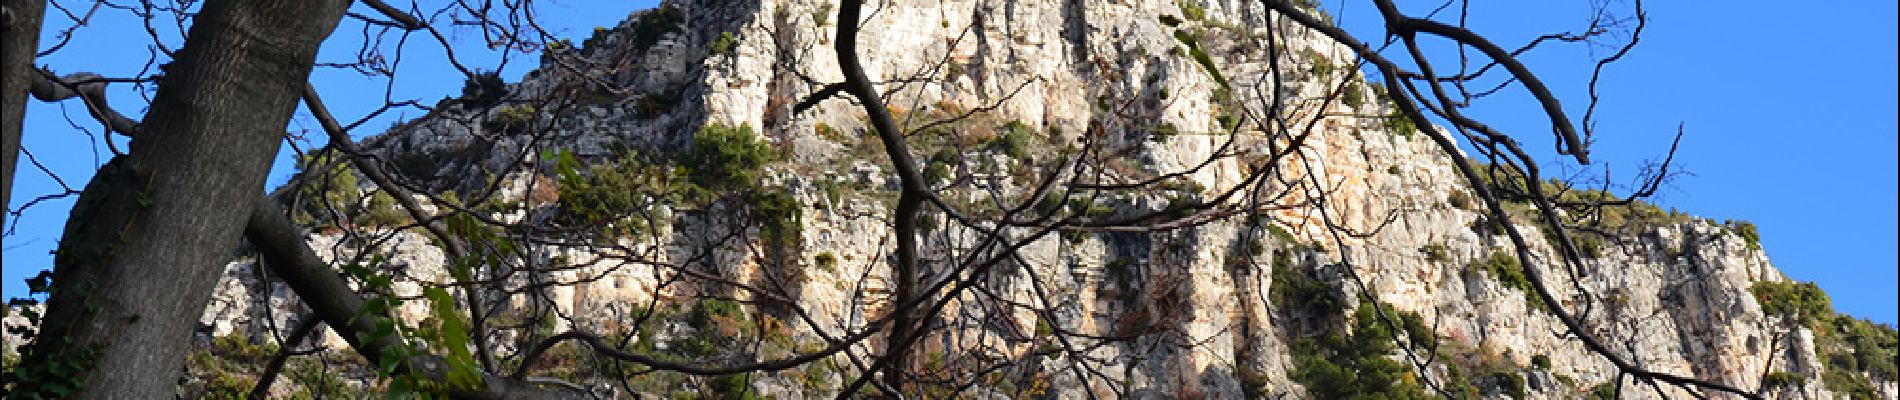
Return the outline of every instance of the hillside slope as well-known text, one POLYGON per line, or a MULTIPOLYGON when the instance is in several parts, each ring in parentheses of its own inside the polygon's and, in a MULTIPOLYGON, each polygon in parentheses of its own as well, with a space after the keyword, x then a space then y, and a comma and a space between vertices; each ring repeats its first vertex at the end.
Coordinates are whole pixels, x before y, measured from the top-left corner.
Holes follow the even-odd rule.
MULTIPOLYGON (((1323 371, 1366 377, 1382 364, 1352 358, 1378 330, 1393 345, 1371 356, 1397 361, 1407 382, 1459 395, 1582 399, 1618 378, 1614 366, 1573 338, 1547 307, 1570 309, 1597 336, 1645 368, 1753 389, 1773 380, 1779 398, 1900 397, 1893 375, 1893 331, 1842 316, 1797 321, 1771 300, 1789 279, 1773 266, 1746 224, 1703 220, 1641 204, 1620 208, 1614 232, 1595 241, 1582 269, 1534 265, 1562 304, 1546 305, 1529 293, 1509 243, 1488 221, 1446 152, 1399 122, 1379 92, 1356 82, 1335 98, 1327 93, 1352 77, 1348 49, 1271 15, 1254 2, 1125 1, 1093 4, 1029 0, 898 2, 875 9, 859 47, 871 76, 880 81, 942 197, 980 224, 967 225, 934 210, 922 240, 926 282, 949 280, 966 257, 1003 254, 982 239, 1016 203, 1101 221, 1212 204, 1204 215, 1158 229, 1072 229, 1048 234, 1027 223, 1006 230, 1022 247, 932 320, 918 368, 973 385, 962 396, 1153 397, 1325 397, 1345 391, 1323 371), (1139 190, 1081 188, 1170 175, 1180 176, 1139 190), (1045 206, 1033 199, 1050 177, 1062 178, 1051 190, 1074 195, 1045 206), (1268 109, 1301 126, 1262 132, 1268 109), (1029 360, 979 374, 981 360, 1029 360)), ((429 116, 363 142, 419 186, 465 199, 487 218, 543 228, 523 231, 531 272, 501 274, 493 288, 520 294, 494 300, 495 337, 512 353, 530 339, 572 329, 636 336, 647 350, 712 363, 767 359, 808 349, 890 313, 891 212, 897 179, 856 103, 833 99, 796 114, 791 106, 840 76, 830 44, 829 2, 769 0, 754 2, 673 1, 600 31, 585 43, 552 48, 543 68, 507 88, 497 107, 476 108, 467 98, 445 101, 429 116), (687 175, 612 205, 637 205, 638 225, 622 220, 606 232, 576 231, 587 190, 631 190, 587 177, 675 170, 687 175), (691 154, 707 154, 708 132, 756 137, 772 154, 753 182, 703 180, 691 154), (669 198, 682 181, 715 192, 786 194, 669 198), (722 336, 764 336, 762 348, 728 347, 722 336), (797 320, 754 332, 725 326, 797 320), (768 289, 769 297, 721 281, 768 289), (505 321, 547 321, 510 328, 505 321)), ((327 258, 343 261, 372 248, 397 275, 396 294, 418 294, 419 282, 451 282, 445 256, 421 232, 364 226, 319 228, 309 240, 327 258), (345 228, 366 230, 372 245, 345 236, 345 228)), ((234 263, 205 319, 208 336, 268 337, 300 315, 294 296, 245 261, 234 263)), ((829 365, 761 374, 742 383, 758 394, 788 398, 832 396, 853 360, 834 356, 829 365)), ((574 376, 602 394, 690 392, 719 382, 655 373, 624 387, 597 376, 574 376)), ((1539 260, 1557 260, 1533 218, 1516 218, 1539 260)), ((1626 398, 1687 397, 1679 387, 1626 385, 1626 398)), ((426 303, 401 308, 409 321, 430 316, 426 303)), ((852 348, 865 355, 883 348, 868 342, 852 348)))

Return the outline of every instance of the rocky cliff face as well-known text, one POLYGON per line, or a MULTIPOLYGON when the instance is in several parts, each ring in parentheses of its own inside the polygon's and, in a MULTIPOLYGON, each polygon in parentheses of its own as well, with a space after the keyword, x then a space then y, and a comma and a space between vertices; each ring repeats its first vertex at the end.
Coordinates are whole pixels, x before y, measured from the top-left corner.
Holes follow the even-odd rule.
MULTIPOLYGON (((1391 113, 1374 90, 1349 84, 1354 101, 1322 101, 1350 71, 1347 50, 1268 13, 1253 1, 1113 1, 901 1, 872 7, 861 47, 871 77, 884 81, 893 109, 907 117, 922 158, 949 148, 964 161, 949 169, 942 195, 975 206, 990 198, 1024 200, 1040 176, 1090 174, 1128 180, 1184 171, 1168 190, 1109 192, 1080 208, 1102 216, 1131 215, 1189 202, 1214 201, 1227 191, 1274 194, 1241 212, 1156 232, 1076 231, 1032 239, 986 285, 992 298, 1046 308, 1048 316, 1020 308, 957 307, 942 314, 924 351, 982 348, 1006 359, 1039 349, 1029 337, 1053 332, 1138 333, 1133 340, 1080 350, 1100 368, 1084 383, 1056 356, 1044 361, 1046 387, 1057 396, 1175 397, 1310 396, 1296 377, 1303 339, 1346 324, 1342 319, 1371 298, 1418 316, 1440 347, 1398 360, 1434 359, 1424 376, 1433 382, 1472 381, 1484 395, 1574 399, 1617 377, 1614 367, 1566 334, 1563 325, 1509 277, 1489 267, 1510 245, 1487 226, 1445 150, 1382 117, 1391 113), (1258 133, 1254 121, 1272 108, 1298 121, 1318 120, 1304 139, 1258 133), (1103 166, 1062 172, 1054 165, 1082 142, 1118 149, 1103 166), (1313 282, 1337 305, 1281 304, 1287 278, 1313 282), (993 136, 1028 132, 1026 150, 964 137, 986 130, 993 136), (980 116, 953 129, 927 129, 928 120, 980 110, 980 116), (1490 375, 1458 378, 1455 366, 1479 366, 1490 375), (1285 171, 1265 180, 1250 172, 1264 164, 1285 171)), ((809 341, 862 325, 888 311, 891 176, 888 159, 860 139, 867 128, 856 104, 836 99, 794 115, 789 106, 840 76, 831 49, 831 5, 824 1, 670 2, 660 11, 641 11, 582 46, 552 49, 585 61, 545 67, 509 89, 516 99, 563 95, 576 82, 608 83, 559 109, 525 109, 544 130, 524 136, 492 122, 525 110, 504 105, 477 114, 454 105, 365 143, 393 160, 418 159, 403 171, 442 191, 479 192, 485 183, 456 177, 502 176, 498 198, 528 205, 492 214, 503 221, 533 221, 554 206, 532 193, 555 178, 547 167, 511 168, 517 156, 559 146, 590 162, 683 151, 703 125, 748 126, 786 156, 768 167, 762 188, 787 191, 801 208, 795 245, 768 256, 758 246, 759 232, 718 222, 736 205, 653 209, 662 221, 652 234, 622 240, 612 249, 543 243, 530 252, 540 261, 574 268, 511 278, 505 286, 540 295, 512 302, 514 311, 551 310, 563 316, 552 329, 607 329, 652 305, 715 292, 706 285, 675 284, 678 267, 741 282, 796 281, 784 293, 811 314, 816 328, 794 324, 792 338, 809 341)), ((1564 307, 1623 355, 1653 370, 1755 389, 1768 371, 1785 371, 1804 379, 1770 393, 1785 398, 1830 398, 1815 332, 1769 316, 1748 289, 1757 282, 1787 281, 1761 250, 1729 224, 1665 215, 1622 231, 1576 271, 1537 266, 1564 307)), ((268 336, 268 321, 287 326, 301 309, 288 289, 254 273, 249 261, 234 263, 204 319, 210 333, 268 336)), ((422 235, 403 231, 376 246, 403 275, 395 290, 415 294, 414 281, 447 282, 443 255, 422 235)), ((923 238, 930 279, 940 279, 982 236, 973 228, 943 221, 923 238)), ((769 374, 751 382, 756 390, 786 398, 829 394, 790 375, 769 374)), ((361 245, 318 232, 310 242, 339 260, 357 254, 361 245)), ((1688 393, 1665 385, 1657 391, 1631 385, 1626 396, 1679 397, 1688 393)), ((695 335, 694 328, 677 322, 655 328, 660 338, 695 335)), ((1878 396, 1900 397, 1895 381, 1876 378, 1878 396)), ((1537 261, 1557 259, 1545 241, 1532 238, 1537 261)), ((412 304, 405 317, 421 320, 427 309, 412 304)), ((731 290, 720 294, 756 301, 756 294, 731 290)), ((1008 396, 1001 390, 977 389, 975 395, 1008 396)))

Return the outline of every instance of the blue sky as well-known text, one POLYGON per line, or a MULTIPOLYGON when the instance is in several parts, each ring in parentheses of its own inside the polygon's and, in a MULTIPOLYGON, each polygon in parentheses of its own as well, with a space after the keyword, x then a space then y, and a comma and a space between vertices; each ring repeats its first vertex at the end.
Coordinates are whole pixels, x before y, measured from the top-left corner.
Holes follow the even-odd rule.
MULTIPOLYGON (((1675 179, 1655 202, 1711 219, 1747 219, 1757 223, 1772 262, 1795 279, 1818 282, 1833 297, 1836 310, 1892 324, 1900 317, 1896 309, 1898 270, 1896 176, 1896 83, 1895 2, 1872 1, 1831 4, 1827 7, 1791 7, 1785 2, 1743 1, 1735 2, 1652 2, 1642 45, 1605 72, 1593 172, 1605 167, 1625 178, 1665 152, 1679 122, 1687 131, 1676 165, 1693 174, 1675 179)), ((81 188, 106 152, 81 105, 29 102, 23 146, 74 189, 81 188), (92 132, 91 137, 68 124, 66 116, 92 132)), ((150 42, 134 18, 103 10, 66 48, 37 62, 62 73, 88 70, 120 77, 139 71, 150 42)), ((1589 3, 1567 2, 1473 2, 1470 27, 1511 49, 1539 34, 1583 29, 1589 3)), ((43 202, 26 211, 4 241, 4 273, 0 275, 0 298, 22 295, 24 279, 46 268, 72 202, 68 199, 43 202)), ((1562 44, 1529 53, 1523 58, 1553 86, 1574 118, 1580 120, 1591 61, 1614 50, 1562 44)), ((459 93, 462 77, 451 72, 433 41, 419 35, 408 42, 393 92, 428 103, 459 93)), ((1555 163, 1546 121, 1521 90, 1507 90, 1470 111, 1517 137, 1543 162, 1555 163)), ((579 43, 597 26, 610 26, 651 2, 568 1, 543 4, 543 24, 579 43)), ((320 69, 312 77, 335 114, 352 121, 382 102, 384 80, 365 78, 348 70, 320 69)), ((1345 28, 1364 38, 1378 38, 1382 31, 1369 3, 1324 1, 1345 28)), ((59 192, 61 187, 22 156, 10 211, 35 197, 59 192)), ((348 61, 360 44, 361 24, 347 21, 326 44, 319 61, 348 61)), ((144 102, 124 84, 112 90, 112 104, 136 118, 144 102)), ((352 133, 360 138, 419 111, 377 117, 352 133)), ((534 56, 516 58, 503 72, 511 81, 525 73, 534 56)), ((309 138, 320 138, 315 123, 301 113, 289 130, 310 129, 309 138)), ((270 175, 273 185, 293 174, 285 155, 270 175)), ((464 57, 493 53, 462 42, 456 52, 464 57)), ((494 69, 496 57, 464 58, 466 64, 494 69)), ((1437 2, 1406 2, 1407 13, 1427 12, 1437 2)), ((48 28, 61 29, 71 23, 54 20, 48 28)))
MULTIPOLYGON (((64 192, 59 180, 74 190, 82 189, 96 167, 111 157, 97 123, 89 119, 84 105, 75 99, 58 105, 29 100, 22 138, 22 146, 57 176, 57 180, 35 167, 24 154, 20 159, 9 210, 17 210, 36 197, 64 192)), ((310 77, 331 112, 346 124, 369 114, 384 103, 385 84, 398 101, 411 98, 429 106, 445 96, 459 96, 464 77, 449 65, 440 45, 425 33, 412 36, 403 46, 396 80, 366 77, 348 68, 317 68, 310 77)), ((122 12, 101 9, 61 50, 35 62, 60 74, 85 71, 116 77, 136 75, 144 66, 152 42, 140 20, 122 12)), ((4 272, 0 274, 0 299, 23 296, 26 289, 23 280, 51 267, 52 256, 75 196, 38 203, 19 216, 7 216, 8 229, 3 239, 4 272)), ((542 0, 538 11, 548 16, 539 22, 545 30, 578 43, 589 36, 595 27, 614 26, 635 10, 653 7, 656 1, 542 0)), ((363 23, 346 19, 324 44, 317 62, 354 62, 364 40, 363 23)), ((471 68, 494 70, 501 62, 497 52, 482 47, 480 32, 464 27, 447 31, 459 60, 471 68)), ((108 92, 112 106, 136 120, 143 116, 145 101, 130 84, 113 84, 108 92)), ((315 121, 301 107, 286 131, 305 131, 295 145, 308 150, 324 145, 324 135, 315 121)), ((366 122, 350 133, 358 138, 377 134, 394 122, 424 114, 414 108, 390 111, 366 122)), ((271 172, 268 185, 275 188, 294 174, 291 148, 284 146, 271 172)), ((516 54, 501 72, 509 82, 518 81, 538 60, 538 55, 516 54)), ((57 42, 56 34, 74 24, 51 10, 42 39, 42 50, 57 42)), ((175 49, 181 41, 178 29, 155 23, 165 45, 175 49)), ((391 34, 382 48, 385 58, 395 59, 397 35, 391 34)), ((351 11, 365 15, 377 14, 358 3, 351 11)), ((124 138, 113 138, 121 150, 125 148, 124 138)))
MULTIPOLYGON (((1896 319, 1897 244, 1896 157, 1896 12, 1894 1, 1831 2, 1827 7, 1791 7, 1785 2, 1745 1, 1715 3, 1647 1, 1650 21, 1637 48, 1604 72, 1592 169, 1600 174, 1605 166, 1622 182, 1666 152, 1680 122, 1686 133, 1675 164, 1693 175, 1678 177, 1653 202, 1713 220, 1744 219, 1756 222, 1771 262, 1793 279, 1817 282, 1830 294, 1837 311, 1892 324, 1896 319)), ((1585 29, 1589 2, 1473 2, 1468 27, 1513 50, 1541 34, 1585 29)), ((1560 45, 1531 51, 1522 59, 1554 89, 1573 119, 1579 121, 1587 101, 1587 81, 1595 59, 1614 53, 1615 48, 1560 45)), ((1524 148, 1547 165, 1556 160, 1548 119, 1519 85, 1473 107, 1471 113, 1522 140, 1524 148)), ((1323 1, 1344 27, 1361 37, 1378 40, 1384 29, 1370 3, 1323 1)), ((1406 13, 1426 13, 1440 2, 1401 2, 1406 13)), ((1428 53, 1437 66, 1456 65, 1455 53, 1428 53)), ((1628 10, 1628 1, 1612 1, 1616 10, 1628 10)), ((1396 46, 1387 55, 1407 60, 1396 46)))

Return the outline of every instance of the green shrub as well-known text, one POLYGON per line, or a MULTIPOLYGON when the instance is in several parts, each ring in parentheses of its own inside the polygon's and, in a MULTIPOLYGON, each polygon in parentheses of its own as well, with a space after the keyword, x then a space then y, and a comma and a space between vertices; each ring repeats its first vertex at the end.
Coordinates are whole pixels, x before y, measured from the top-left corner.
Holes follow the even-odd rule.
POLYGON ((1515 399, 1522 399, 1527 398, 1526 382, 1521 374, 1514 372, 1494 372, 1491 376, 1501 387, 1504 393, 1515 399))
POLYGON ((462 99, 465 110, 486 109, 499 103, 501 99, 507 95, 505 84, 498 72, 477 71, 466 79, 462 91, 462 99))
POLYGON ((816 185, 825 196, 827 208, 834 207, 842 204, 845 190, 844 184, 834 180, 820 180, 816 185))
POLYGON ((727 192, 737 189, 746 189, 756 185, 763 177, 763 168, 766 163, 776 160, 776 154, 769 146, 761 141, 749 126, 730 127, 722 124, 712 123, 704 126, 694 136, 693 146, 680 158, 681 165, 689 170, 689 177, 697 186, 718 192, 727 192))
POLYGON ((1900 350, 1900 337, 1893 327, 1883 324, 1877 324, 1867 320, 1849 317, 1838 317, 1835 322, 1846 325, 1840 329, 1842 339, 1851 345, 1861 370, 1887 380, 1900 379, 1900 368, 1896 364, 1900 350))
POLYGON ((1885 380, 1896 379, 1896 358, 1900 351, 1900 334, 1891 326, 1842 315, 1835 315, 1815 329, 1815 351, 1824 361, 1823 382, 1831 391, 1848 394, 1852 399, 1875 398, 1869 375, 1885 380))
POLYGON ((1013 120, 1004 124, 1003 131, 991 144, 991 148, 1014 159, 1023 160, 1028 160, 1033 146, 1038 137, 1034 129, 1019 121, 1013 120))
POLYGON ((336 159, 327 152, 303 157, 298 162, 302 184, 299 196, 301 203, 292 208, 292 221, 302 226, 329 226, 343 221, 362 226, 395 226, 411 222, 407 212, 398 205, 395 198, 383 191, 376 191, 366 194, 358 185, 358 177, 351 164, 344 160, 336 159))
POLYGON ((1363 303, 1353 314, 1352 328, 1349 333, 1329 332, 1318 337, 1297 339, 1291 346, 1294 367, 1289 376, 1304 386, 1316 398, 1337 399, 1358 398, 1409 399, 1435 398, 1418 384, 1411 367, 1391 357, 1397 351, 1396 336, 1401 333, 1415 337, 1422 335, 1429 337, 1429 332, 1394 332, 1389 325, 1379 317, 1379 306, 1390 316, 1395 315, 1405 321, 1400 328, 1411 330, 1423 324, 1415 314, 1394 312, 1388 305, 1368 301, 1363 303))
POLYGON ((1117 211, 1116 207, 1100 202, 1092 202, 1088 199, 1079 195, 1070 197, 1069 209, 1069 213, 1093 219, 1106 218, 1114 215, 1117 211))
POLYGON ((1186 46, 1191 57, 1207 71, 1220 89, 1224 90, 1230 86, 1227 81, 1210 55, 1203 50, 1199 45, 1198 35, 1187 30, 1183 29, 1174 31, 1174 36, 1186 46))
POLYGON ((1443 388, 1448 395, 1447 398, 1456 399, 1477 399, 1482 398, 1481 393, 1476 384, 1471 379, 1465 368, 1455 365, 1451 365, 1446 368, 1447 374, 1443 388))
POLYGON ((217 356, 248 362, 260 362, 266 359, 276 352, 275 346, 265 346, 252 343, 248 338, 239 334, 229 334, 213 338, 211 352, 217 356))
MULTIPOLYGON (((1677 211, 1665 210, 1650 203, 1635 201, 1621 205, 1607 205, 1598 203, 1619 199, 1615 195, 1601 190, 1583 189, 1558 179, 1550 179, 1538 183, 1542 193, 1560 202, 1576 204, 1571 206, 1563 206, 1563 211, 1572 216, 1565 224, 1591 226, 1594 231, 1614 231, 1643 230, 1690 221, 1690 217, 1677 211)), ((1547 222, 1543 220, 1526 194, 1529 188, 1523 174, 1513 168, 1499 167, 1473 160, 1475 165, 1480 169, 1487 184, 1507 190, 1497 192, 1510 214, 1517 219, 1537 224, 1553 247, 1559 246, 1547 222)), ((1584 256, 1595 257, 1606 244, 1602 235, 1583 230, 1572 229, 1567 232, 1584 256)))
POLYGON ((442 162, 436 159, 440 157, 421 151, 398 151, 388 155, 396 168, 396 173, 411 179, 434 179, 442 166, 442 162))
POLYGON ((1309 64, 1309 72, 1318 77, 1330 77, 1335 68, 1324 55, 1315 50, 1309 49, 1306 53, 1309 64))
POLYGON ((1830 299, 1814 282, 1780 282, 1762 281, 1751 284, 1748 289, 1758 301, 1764 314, 1781 317, 1805 326, 1812 326, 1826 318, 1831 318, 1833 313, 1830 299))
POLYGON ((1837 396, 1857 400, 1871 400, 1881 398, 1872 383, 1864 377, 1847 370, 1837 369, 1827 369, 1822 372, 1823 383, 1829 391, 1834 392, 1837 396))
POLYGON ((1387 132, 1409 139, 1417 132, 1418 128, 1410 118, 1397 110, 1395 108, 1392 112, 1385 116, 1382 123, 1387 132))
POLYGON ((1450 261, 1449 252, 1448 247, 1442 244, 1438 244, 1434 243, 1423 246, 1418 250, 1426 256, 1427 261, 1435 263, 1440 263, 1450 261))
POLYGON ((1592 386, 1586 396, 1587 399, 1594 400, 1618 400, 1618 384, 1614 381, 1609 382, 1605 382, 1592 386))
POLYGON ((664 183, 670 180, 671 170, 662 166, 646 165, 633 158, 625 158, 613 164, 594 165, 584 174, 572 172, 578 163, 570 157, 563 160, 562 173, 557 185, 559 215, 556 220, 570 226, 594 227, 594 233, 607 238, 641 234, 651 231, 646 219, 633 217, 638 211, 652 208, 659 197, 666 196, 671 189, 664 183))
POLYGON ((1460 209, 1468 209, 1472 204, 1470 196, 1462 191, 1455 191, 1448 195, 1447 201, 1452 207, 1460 209))
POLYGON ((709 387, 720 399, 729 400, 743 400, 764 399, 750 388, 750 373, 731 374, 714 376, 709 381, 709 387))
MULTIPOLYGON (((630 50, 637 54, 656 44, 666 36, 681 31, 684 20, 684 14, 675 7, 667 5, 661 6, 641 13, 637 21, 632 27, 632 32, 629 39, 630 50)), ((591 45, 584 48, 584 52, 592 51, 596 47, 591 45)))
POLYGON ((736 323, 743 323, 744 316, 741 304, 735 300, 719 299, 704 299, 694 303, 692 308, 688 315, 688 324, 699 330, 711 329, 714 323, 722 319, 728 319, 736 323))
POLYGON ((1484 271, 1505 286, 1521 291, 1527 304, 1537 310, 1548 311, 1547 305, 1536 295, 1535 290, 1518 259, 1514 256, 1505 252, 1495 252, 1485 259, 1477 261, 1466 270, 1484 271))
MULTIPOLYGON (((1823 361, 1822 383, 1828 390, 1852 399, 1875 399, 1878 394, 1869 376, 1890 380, 1900 377, 1900 367, 1896 367, 1896 359, 1900 357, 1900 333, 1891 326, 1833 313, 1828 296, 1812 282, 1764 282, 1753 283, 1748 290, 1756 297, 1765 314, 1781 317, 1814 329, 1814 351, 1823 361)), ((1764 385, 1784 383, 1795 377, 1777 377, 1772 373, 1764 378, 1764 385)), ((1795 386, 1805 383, 1803 379, 1793 381, 1795 386)))
POLYGON ((1039 215, 1052 215, 1062 210, 1062 201, 1066 193, 1060 189, 1053 189, 1042 196, 1030 210, 1039 215))
POLYGON ((248 398, 248 394, 257 383, 254 377, 220 373, 212 376, 207 383, 206 391, 200 399, 217 400, 238 400, 248 398))
POLYGON ((369 196, 366 213, 362 220, 365 224, 377 226, 395 226, 407 224, 412 220, 408 214, 387 191, 379 190, 374 192, 369 196))
POLYGON ((941 186, 949 182, 953 175, 953 166, 961 162, 961 154, 953 148, 946 147, 938 150, 926 161, 926 165, 922 174, 926 183, 931 186, 941 186))
POLYGON ((710 43, 709 55, 715 57, 731 56, 735 53, 737 45, 737 38, 730 32, 722 32, 717 38, 710 43))
POLYGON ((835 274, 837 271, 836 267, 839 259, 831 252, 821 252, 814 257, 814 265, 824 271, 835 274))
POLYGON ((1216 124, 1224 131, 1232 131, 1236 128, 1237 120, 1233 115, 1223 113, 1215 116, 1216 124))
POLYGON ((924 212, 919 214, 916 220, 917 229, 921 232, 927 233, 935 231, 942 225, 936 213, 924 212))
POLYGON ((1294 264, 1292 247, 1275 250, 1272 257, 1271 274, 1271 281, 1269 289, 1269 299, 1276 308, 1284 310, 1300 310, 1309 315, 1319 315, 1334 314, 1338 309, 1343 308, 1343 300, 1339 298, 1337 288, 1330 284, 1316 279, 1301 271, 1294 264))
POLYGON ((187 357, 187 369, 196 376, 202 376, 206 380, 205 393, 199 398, 210 399, 245 399, 255 384, 257 369, 278 351, 277 346, 255 344, 239 333, 213 337, 208 349, 194 352, 187 357))
POLYGON ((1741 236, 1745 241, 1750 250, 1760 250, 1760 236, 1758 231, 1756 225, 1748 221, 1733 221, 1730 224, 1735 232, 1741 236))
POLYGON ((1771 390, 1789 387, 1799 387, 1805 384, 1805 377, 1792 373, 1784 371, 1776 371, 1767 374, 1762 378, 1761 385, 1762 388, 1771 390))
POLYGON ((289 396, 293 400, 310 400, 332 398, 364 398, 368 396, 362 389, 349 385, 338 371, 327 369, 315 360, 304 358, 294 358, 288 363, 284 373, 289 380, 296 383, 299 388, 289 396))
POLYGON ((1549 370, 1552 366, 1551 360, 1549 356, 1542 354, 1537 354, 1532 357, 1531 360, 1532 365, 1538 369, 1549 370))
MULTIPOLYGON (((1605 240, 1601 235, 1577 229, 1572 229, 1565 232, 1581 258, 1595 258, 1600 257, 1603 249, 1606 245, 1605 240)), ((1540 217, 1531 217, 1527 220, 1535 222, 1547 244, 1554 249, 1562 249, 1562 244, 1552 227, 1540 217)))
POLYGON ((1281 244, 1292 245, 1297 243, 1298 239, 1291 233, 1284 228, 1278 225, 1266 222, 1268 219, 1262 216, 1256 215, 1256 222, 1260 222, 1259 226, 1268 232, 1269 235, 1281 244))
POLYGON ((1365 98, 1362 85, 1356 81, 1352 81, 1346 86, 1342 95, 1342 100, 1346 105, 1355 109, 1359 108, 1364 104, 1365 98))
POLYGON ((1152 131, 1149 140, 1156 143, 1164 143, 1173 137, 1179 134, 1179 129, 1171 123, 1164 122, 1156 126, 1152 131))
POLYGON ((796 376, 801 388, 812 390, 822 389, 830 386, 830 377, 835 367, 835 363, 827 359, 821 359, 820 361, 808 364, 799 371, 796 376))
POLYGON ((529 126, 537 117, 537 109, 531 104, 518 104, 499 107, 493 118, 484 121, 483 126, 488 129, 500 132, 517 132, 521 129, 529 126))
POLYGON ((1182 23, 1182 20, 1172 15, 1163 14, 1158 17, 1158 21, 1164 25, 1170 27, 1175 27, 1182 23))
POLYGON ((685 198, 694 201, 717 201, 733 199, 743 201, 758 225, 761 240, 772 249, 786 249, 798 245, 802 231, 802 209, 797 199, 784 190, 773 190, 761 186, 765 164, 779 160, 778 154, 767 144, 759 140, 749 126, 732 127, 716 123, 704 125, 694 136, 692 147, 679 157, 679 163, 691 184, 681 188, 685 198))
POLYGON ((761 240, 768 246, 775 249, 790 249, 800 245, 802 230, 802 209, 793 196, 783 191, 755 192, 750 196, 753 200, 753 207, 758 215, 761 240))
POLYGON ((339 216, 347 218, 349 212, 364 200, 357 177, 347 160, 336 159, 328 153, 318 153, 301 157, 298 163, 300 180, 302 185, 299 189, 302 204, 295 208, 292 214, 293 221, 304 226, 312 226, 334 224, 339 216))
POLYGON ((668 350, 691 359, 701 359, 721 354, 726 350, 703 334, 695 334, 672 339, 668 343, 668 350))
MULTIPOLYGON (((1511 398, 1526 398, 1528 392, 1523 368, 1510 361, 1510 349, 1500 354, 1483 345, 1475 348, 1460 342, 1446 342, 1435 350, 1445 361, 1447 375, 1443 387, 1452 399, 1471 399, 1482 398, 1480 386, 1495 386, 1511 398)), ((1548 357, 1534 355, 1531 361, 1534 368, 1547 370, 1548 357), (1539 364, 1540 358, 1544 364, 1539 364)), ((1555 378, 1565 386, 1575 387, 1575 380, 1560 374, 1555 378)))

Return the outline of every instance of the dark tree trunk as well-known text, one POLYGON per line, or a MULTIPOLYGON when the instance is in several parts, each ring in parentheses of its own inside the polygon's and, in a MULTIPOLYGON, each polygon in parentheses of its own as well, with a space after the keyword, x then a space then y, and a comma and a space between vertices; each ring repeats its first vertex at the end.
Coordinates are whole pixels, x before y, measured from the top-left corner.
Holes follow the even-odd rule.
POLYGON ((184 46, 166 70, 153 104, 128 152, 101 169, 76 203, 55 258, 55 287, 40 333, 26 355, 25 366, 77 361, 85 385, 74 398, 166 398, 174 390, 191 335, 261 193, 264 180, 322 42, 336 26, 349 2, 338 0, 213 0, 195 17, 184 46))
MULTIPOLYGON (((45 0, 0 0, 0 30, 4 35, 0 42, 0 206, 11 207, 11 191, 19 149, 26 98, 34 72, 33 67, 39 34, 43 19, 45 0)), ((0 226, 4 226, 7 216, 0 211, 0 226)))
MULTIPOLYGON (((920 321, 919 309, 925 307, 921 298, 927 295, 918 291, 917 220, 929 194, 901 128, 886 107, 860 62, 856 46, 860 29, 862 0, 846 0, 841 4, 835 45, 841 70, 846 79, 842 87, 843 92, 857 98, 865 110, 900 178, 901 190, 893 217, 893 228, 897 244, 892 277, 892 329, 886 339, 885 353, 878 364, 886 366, 880 370, 888 390, 903 391, 909 378, 906 374, 911 364, 909 348, 917 337, 920 321)), ((861 379, 845 391, 850 394, 863 384, 861 379)))

